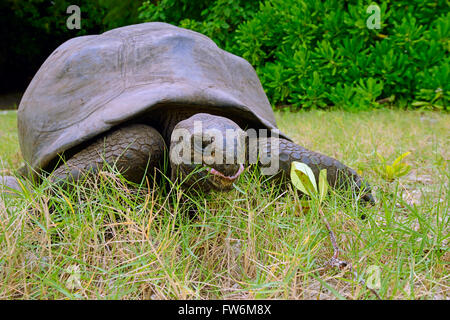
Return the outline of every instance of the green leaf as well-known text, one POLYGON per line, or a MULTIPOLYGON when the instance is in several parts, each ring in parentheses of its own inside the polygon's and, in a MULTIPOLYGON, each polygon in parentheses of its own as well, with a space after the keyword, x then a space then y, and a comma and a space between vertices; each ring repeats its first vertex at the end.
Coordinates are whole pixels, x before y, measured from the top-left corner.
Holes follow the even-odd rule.
POLYGON ((411 153, 409 152, 405 152, 407 153, 404 153, 401 155, 394 161, 392 166, 395 167, 407 156, 411 153))
POLYGON ((386 178, 389 180, 393 180, 394 176, 395 178, 394 171, 394 170, 392 166, 388 165, 386 165, 386 178))
POLYGON ((319 201, 322 202, 326 195, 328 190, 327 171, 326 169, 322 169, 319 174, 319 201))
POLYGON ((429 105, 429 102, 421 101, 416 101, 410 104, 413 106, 417 106, 416 107, 422 106, 429 105))
POLYGON ((411 169, 411 166, 407 165, 403 163, 402 163, 399 170, 397 171, 397 175, 398 177, 403 176, 409 173, 411 169))
POLYGON ((290 173, 292 184, 298 189, 304 193, 312 197, 317 194, 317 187, 314 174, 309 166, 303 163, 294 161, 291 165, 291 173, 290 173))

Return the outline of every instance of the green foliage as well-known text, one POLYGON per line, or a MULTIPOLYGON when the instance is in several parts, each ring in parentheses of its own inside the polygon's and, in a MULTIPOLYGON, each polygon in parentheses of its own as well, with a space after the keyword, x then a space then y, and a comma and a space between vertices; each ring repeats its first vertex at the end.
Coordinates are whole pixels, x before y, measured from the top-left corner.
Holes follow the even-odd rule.
POLYGON ((142 1, 130 0, 57 0, 53 1, 37 0, 19 1, 9 0, 6 6, 14 11, 14 15, 35 32, 57 35, 62 35, 69 34, 73 36, 88 34, 95 32, 102 32, 114 28, 134 23, 138 23, 138 9, 142 5, 142 1), (76 5, 80 7, 81 15, 81 30, 69 30, 66 25, 68 15, 66 11, 70 5, 76 5))
POLYGON ((366 22, 370 15, 365 11, 372 2, 360 0, 348 1, 328 0, 324 1, 310 0, 267 0, 263 1, 223 0, 190 2, 170 0, 146 1, 140 9, 140 18, 144 21, 164 21, 200 32, 210 37, 222 48, 245 58, 255 67, 270 101, 275 105, 289 104, 296 108, 326 108, 332 105, 348 110, 362 110, 378 107, 381 99, 401 106, 409 104, 413 107, 449 110, 449 46, 450 14, 446 0, 428 1, 385 1, 380 5, 381 29, 367 29, 366 22))
POLYGON ((138 16, 138 10, 142 4, 142 0, 98 0, 98 7, 103 10, 103 15, 99 16, 102 18, 100 25, 105 31, 111 29, 140 22, 138 16))
POLYGON ((234 39, 229 35, 235 33, 237 27, 243 22, 250 18, 252 12, 256 11, 258 7, 258 1, 246 0, 220 0, 210 1, 200 0, 195 2, 184 0, 162 0, 157 2, 153 1, 145 1, 140 9, 140 13, 139 17, 144 21, 163 21, 200 32, 213 39, 223 48, 232 48, 234 39))
MULTIPOLYGON (((291 170, 290 175, 292 183, 294 187, 310 197, 313 201, 317 201, 319 205, 321 204, 324 199, 326 195, 328 190, 327 173, 327 169, 322 169, 319 174, 319 182, 317 187, 317 185, 315 177, 310 167, 304 163, 294 161, 291 165, 291 170)), ((308 207, 311 200, 303 200, 301 205, 308 207)))
POLYGON ((21 1, 17 0, 0 1, 0 30, 4 31, 2 35, 2 46, 0 46, 0 74, 9 75, 0 79, 0 90, 11 90, 24 89, 40 66, 53 50, 67 40, 73 37, 89 34, 97 34, 113 28, 140 22, 138 18, 138 9, 142 4, 142 0, 56 0, 52 1, 36 0, 21 1), (66 11, 70 5, 79 5, 81 12, 81 29, 68 29, 66 23, 69 15, 66 11))
POLYGON ((400 177, 405 175, 409 173, 411 169, 411 166, 407 164, 402 162, 404 158, 408 156, 411 153, 409 152, 404 153, 398 157, 392 164, 393 165, 388 165, 386 159, 382 155, 377 152, 377 156, 380 161, 380 163, 374 167, 375 172, 381 176, 385 181, 391 182, 400 177))

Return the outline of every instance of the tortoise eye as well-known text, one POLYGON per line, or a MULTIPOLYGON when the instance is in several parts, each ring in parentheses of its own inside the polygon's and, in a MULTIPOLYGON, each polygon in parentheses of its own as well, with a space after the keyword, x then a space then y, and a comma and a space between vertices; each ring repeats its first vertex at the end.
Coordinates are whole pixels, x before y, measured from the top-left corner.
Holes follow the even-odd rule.
POLYGON ((214 137, 211 137, 207 135, 194 135, 192 138, 193 146, 195 151, 201 153, 203 152, 205 148, 209 146, 209 145, 215 141, 214 137))
POLYGON ((203 149, 207 147, 209 145, 215 141, 215 138, 214 137, 210 137, 204 136, 202 140, 202 147, 203 149))

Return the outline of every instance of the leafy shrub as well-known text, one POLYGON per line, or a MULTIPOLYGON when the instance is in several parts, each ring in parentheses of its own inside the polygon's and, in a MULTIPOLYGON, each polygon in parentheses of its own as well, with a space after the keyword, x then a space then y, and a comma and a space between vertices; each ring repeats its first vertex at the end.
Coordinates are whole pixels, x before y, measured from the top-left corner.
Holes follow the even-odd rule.
POLYGON ((447 1, 396 0, 385 1, 380 5, 381 17, 381 29, 368 29, 366 24, 369 14, 365 11, 372 2, 359 0, 348 1, 330 0, 268 0, 262 1, 240 0, 188 1, 162 0, 158 1, 145 1, 140 9, 140 18, 144 21, 164 21, 200 32, 210 37, 222 48, 245 58, 255 67, 270 101, 275 105, 289 104, 294 108, 326 108, 334 105, 351 111, 379 107, 378 101, 393 102, 399 106, 409 106, 417 108, 436 108, 449 111, 449 46, 450 16, 447 1))
POLYGON ((376 154, 379 160, 378 164, 374 166, 374 171, 386 181, 391 182, 400 177, 405 175, 409 173, 411 169, 411 166, 405 163, 403 163, 403 159, 411 153, 409 152, 404 153, 396 158, 396 159, 391 165, 387 164, 387 160, 383 156, 377 152, 376 154))
POLYGON ((11 0, 1 0, 0 5, 0 28, 2 43, 0 47, 0 74, 6 75, 0 79, 0 91, 23 90, 29 82, 40 66, 53 50, 65 41, 73 37, 88 34, 97 34, 116 27, 140 22, 138 18, 138 9, 142 4, 142 0, 29 0, 25 1, 11 0), (70 5, 78 5, 81 10, 81 29, 69 30, 65 24, 69 15, 66 11, 70 5))

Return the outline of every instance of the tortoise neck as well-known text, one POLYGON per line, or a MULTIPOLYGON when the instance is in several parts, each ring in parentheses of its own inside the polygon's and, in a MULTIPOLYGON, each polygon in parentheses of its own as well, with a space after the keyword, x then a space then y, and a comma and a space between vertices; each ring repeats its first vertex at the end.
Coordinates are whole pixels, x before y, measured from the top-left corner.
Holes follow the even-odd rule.
POLYGON ((191 110, 184 110, 180 108, 174 108, 167 112, 162 114, 160 118, 161 129, 161 133, 167 145, 170 145, 170 141, 172 132, 175 127, 179 122, 188 118, 197 113, 195 110, 189 111, 191 110))

